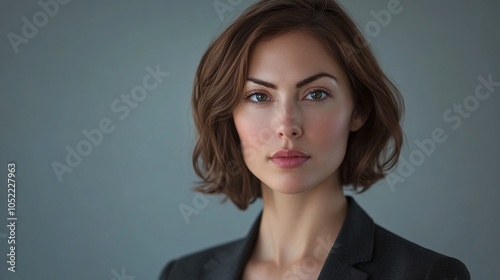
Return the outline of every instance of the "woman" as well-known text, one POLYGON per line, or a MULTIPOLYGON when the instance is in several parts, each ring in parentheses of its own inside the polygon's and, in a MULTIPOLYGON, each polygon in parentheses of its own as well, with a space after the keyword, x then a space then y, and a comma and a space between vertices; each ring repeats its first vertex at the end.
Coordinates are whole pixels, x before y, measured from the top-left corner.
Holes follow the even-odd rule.
POLYGON ((211 44, 202 59, 196 74, 192 99, 194 119, 199 135, 193 155, 193 165, 202 182, 196 190, 208 194, 224 194, 242 210, 259 197, 263 202, 263 209, 247 237, 186 256, 167 263, 160 279, 434 279, 470 279, 466 266, 458 260, 424 248, 400 237, 375 224, 351 197, 343 195, 343 187, 349 185, 361 193, 384 177, 397 162, 403 140, 400 122, 404 106, 400 93, 383 73, 359 30, 339 5, 332 0, 264 0, 251 6, 211 44))

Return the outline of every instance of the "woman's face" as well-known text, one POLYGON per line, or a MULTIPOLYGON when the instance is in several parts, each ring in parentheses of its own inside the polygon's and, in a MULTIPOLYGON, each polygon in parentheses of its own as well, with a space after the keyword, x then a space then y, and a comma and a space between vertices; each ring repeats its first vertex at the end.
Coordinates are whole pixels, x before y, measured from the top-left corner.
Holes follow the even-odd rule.
POLYGON ((339 185, 339 175, 337 171, 345 155, 349 132, 359 129, 364 122, 361 116, 355 115, 350 85, 345 73, 336 60, 316 38, 306 33, 295 32, 257 43, 250 57, 248 75, 241 101, 234 112, 234 121, 241 143, 244 160, 250 171, 266 186, 275 191, 290 194, 302 193, 321 185, 339 185), (284 154, 273 157, 280 150, 295 150, 304 153, 301 157, 290 158, 292 154, 284 154))

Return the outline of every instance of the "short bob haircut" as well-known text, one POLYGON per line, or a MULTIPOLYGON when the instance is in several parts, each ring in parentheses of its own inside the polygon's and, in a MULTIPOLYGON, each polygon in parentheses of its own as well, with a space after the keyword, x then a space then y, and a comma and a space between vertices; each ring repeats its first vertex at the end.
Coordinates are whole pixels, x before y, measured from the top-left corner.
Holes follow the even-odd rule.
POLYGON ((192 159, 195 172, 201 178, 195 190, 207 194, 223 194, 233 202, 239 209, 244 210, 261 195, 260 180, 253 175, 245 164, 240 142, 232 114, 241 100, 244 89, 251 52, 257 42, 295 31, 305 31, 321 41, 338 60, 350 81, 352 87, 355 110, 364 113, 367 118, 365 123, 359 130, 350 133, 344 159, 339 168, 341 186, 351 185, 356 192, 361 193, 386 176, 387 172, 397 164, 403 140, 403 134, 400 123, 404 108, 403 100, 399 91, 383 72, 370 49, 366 40, 354 22, 334 0, 261 0, 249 7, 217 38, 212 42, 202 57, 195 77, 191 103, 195 125, 198 133, 192 159), (392 149, 388 149, 389 145, 392 139, 392 149))

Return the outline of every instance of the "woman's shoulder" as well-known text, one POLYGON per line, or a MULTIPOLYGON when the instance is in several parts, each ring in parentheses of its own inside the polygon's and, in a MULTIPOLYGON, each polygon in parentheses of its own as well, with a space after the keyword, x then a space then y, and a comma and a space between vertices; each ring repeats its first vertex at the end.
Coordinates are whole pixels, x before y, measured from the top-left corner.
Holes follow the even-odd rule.
POLYGON ((248 232, 247 236, 217 245, 189 254, 168 262, 163 269, 159 280, 174 279, 180 279, 184 280, 197 279, 231 279, 241 274, 247 260, 255 243, 258 233, 262 211, 261 211, 248 232))
POLYGON ((374 239, 374 248, 371 262, 364 265, 359 263, 360 268, 364 267, 367 270, 375 270, 381 273, 385 274, 390 271, 401 277, 401 274, 410 273, 405 279, 470 279, 470 274, 464 263, 455 258, 435 251, 417 244, 390 231, 385 228, 375 224, 374 239), (418 278, 416 273, 421 274, 418 278))
POLYGON ((373 220, 352 197, 346 196, 349 203, 347 214, 336 241, 336 246, 325 264, 332 275, 336 275, 339 267, 343 267, 346 271, 353 271, 358 275, 369 276, 373 279, 424 279, 428 280, 435 279, 470 279, 469 273, 465 265, 459 260, 426 248, 396 234, 377 224, 373 220))

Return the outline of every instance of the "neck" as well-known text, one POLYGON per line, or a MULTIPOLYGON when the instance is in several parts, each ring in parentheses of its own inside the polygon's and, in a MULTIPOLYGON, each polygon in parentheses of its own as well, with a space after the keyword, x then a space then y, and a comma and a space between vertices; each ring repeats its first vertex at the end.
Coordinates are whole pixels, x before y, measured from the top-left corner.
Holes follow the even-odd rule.
POLYGON ((304 259, 312 257, 324 261, 335 241, 342 225, 347 211, 347 201, 343 193, 342 188, 338 182, 333 180, 325 180, 323 183, 304 193, 298 194, 287 194, 279 193, 262 184, 263 211, 258 238, 254 254, 255 259, 272 263, 277 266, 287 266, 304 259))

